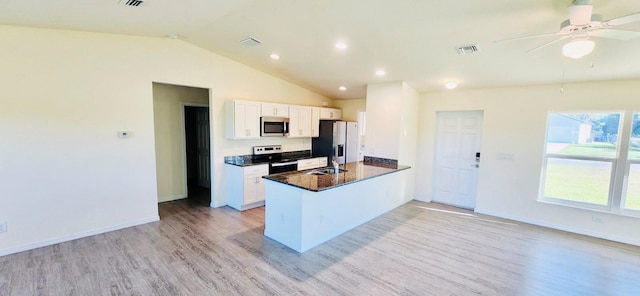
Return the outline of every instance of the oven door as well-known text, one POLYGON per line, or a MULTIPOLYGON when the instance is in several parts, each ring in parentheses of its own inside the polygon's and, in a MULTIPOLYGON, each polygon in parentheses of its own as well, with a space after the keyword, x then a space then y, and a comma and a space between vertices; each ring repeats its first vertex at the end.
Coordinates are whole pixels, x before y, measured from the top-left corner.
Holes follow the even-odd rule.
POLYGON ((269 170, 269 174, 273 174, 286 172, 295 171, 297 170, 297 161, 292 161, 288 162, 278 162, 270 163, 269 170))
POLYGON ((287 135, 288 131, 288 118, 279 118, 261 117, 261 137, 282 137, 287 135))

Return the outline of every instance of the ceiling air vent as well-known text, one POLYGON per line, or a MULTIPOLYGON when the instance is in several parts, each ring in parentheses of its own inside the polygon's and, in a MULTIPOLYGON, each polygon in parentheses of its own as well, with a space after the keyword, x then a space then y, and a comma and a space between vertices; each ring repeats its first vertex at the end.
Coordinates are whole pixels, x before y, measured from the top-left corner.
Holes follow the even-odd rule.
POLYGON ((467 54, 471 54, 479 52, 479 47, 476 45, 467 45, 463 46, 460 46, 456 48, 458 54, 466 55, 467 54))
POLYGON ((137 6, 141 5, 144 1, 145 0, 122 0, 118 3, 120 4, 128 6, 137 6))
POLYGON ((262 42, 257 39, 256 39, 252 37, 248 37, 240 41, 239 42, 239 43, 245 46, 256 46, 262 43, 262 42))

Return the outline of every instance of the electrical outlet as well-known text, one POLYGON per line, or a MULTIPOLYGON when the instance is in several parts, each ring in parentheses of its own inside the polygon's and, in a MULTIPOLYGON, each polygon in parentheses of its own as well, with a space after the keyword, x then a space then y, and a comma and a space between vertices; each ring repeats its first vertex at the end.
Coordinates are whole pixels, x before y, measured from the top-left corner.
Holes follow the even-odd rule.
POLYGON ((7 222, 4 222, 0 223, 0 233, 8 232, 7 231, 7 222))
POLYGON ((603 221, 601 217, 593 216, 592 217, 592 222, 597 223, 603 223, 603 221))

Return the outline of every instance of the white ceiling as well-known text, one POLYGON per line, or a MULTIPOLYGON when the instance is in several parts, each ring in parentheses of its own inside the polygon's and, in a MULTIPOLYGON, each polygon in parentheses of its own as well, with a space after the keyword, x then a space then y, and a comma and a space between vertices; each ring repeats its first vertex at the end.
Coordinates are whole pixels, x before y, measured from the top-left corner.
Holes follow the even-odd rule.
MULTIPOLYGON (((561 22, 567 19, 570 0, 495 0, 491 1, 471 0, 460 1, 424 0, 147 0, 139 7, 129 7, 118 4, 119 0, 0 0, 0 24, 54 28, 160 37, 176 33, 183 40, 333 98, 343 99, 364 98, 367 84, 388 81, 405 81, 421 92, 443 89, 443 84, 450 79, 459 81, 461 89, 556 83, 564 82, 640 78, 640 38, 629 41, 597 39, 595 52, 579 61, 563 58, 561 52, 562 42, 529 53, 525 51, 554 39, 547 37, 498 43, 492 41, 506 38, 556 32, 561 22), (473 55, 458 55, 455 47, 476 43, 482 51, 473 55), (243 46, 237 42, 249 35, 263 42, 255 47, 243 46), (349 46, 343 52, 333 46, 338 41, 345 41, 349 46), (374 71, 383 67, 388 75, 377 78, 374 71), (275 62, 268 57, 273 51, 282 58, 275 62), (338 91, 340 85, 347 86, 347 91, 338 91)), ((594 0, 594 13, 603 14, 605 20, 640 11, 640 2, 636 0, 594 0)), ((640 30, 640 24, 626 25, 623 29, 640 30)))

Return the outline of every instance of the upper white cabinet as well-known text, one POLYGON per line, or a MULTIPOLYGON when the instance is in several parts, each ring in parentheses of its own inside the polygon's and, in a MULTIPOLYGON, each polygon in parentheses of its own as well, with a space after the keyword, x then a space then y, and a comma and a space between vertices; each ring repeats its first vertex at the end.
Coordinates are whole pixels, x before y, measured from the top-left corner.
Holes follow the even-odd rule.
POLYGON ((311 110, 311 137, 319 137, 319 133, 320 115, 320 108, 316 107, 312 107, 311 110))
POLYGON ((325 120, 338 120, 342 119, 342 112, 340 109, 328 108, 320 108, 320 119, 325 120))
POLYGON ((260 137, 260 110, 261 104, 257 102, 233 100, 233 101, 226 101, 226 139, 255 139, 260 137))
POLYGON ((288 114, 289 118, 289 133, 288 137, 312 137, 312 108, 305 106, 298 106, 290 105, 288 114))
POLYGON ((288 117, 289 115, 289 106, 285 104, 266 103, 262 103, 261 106, 261 116, 270 117, 288 117))

